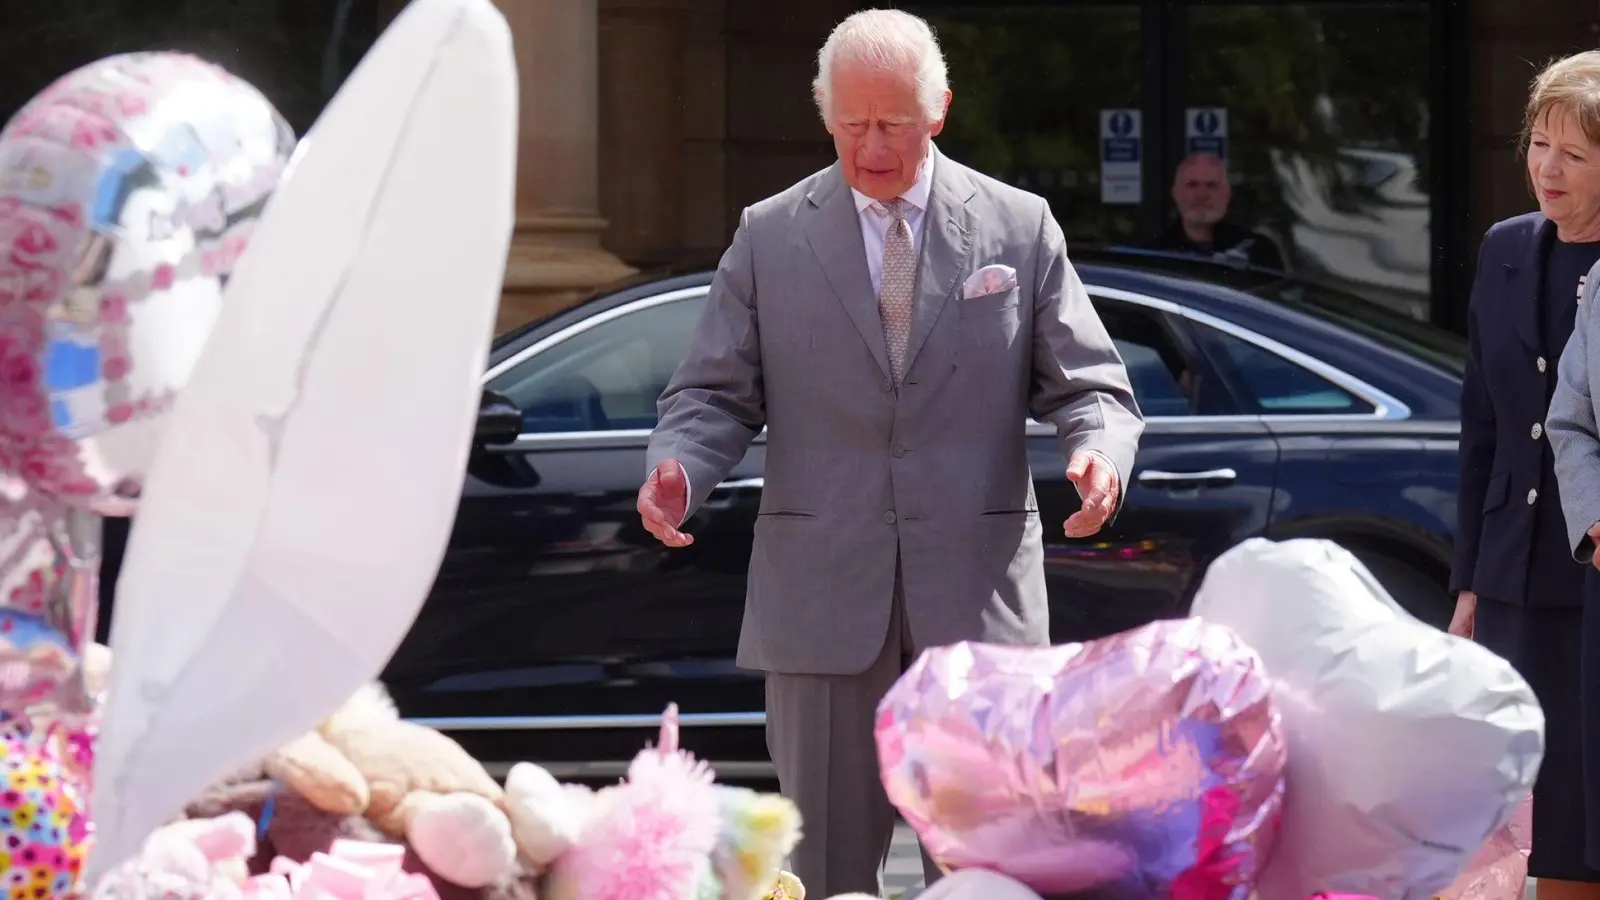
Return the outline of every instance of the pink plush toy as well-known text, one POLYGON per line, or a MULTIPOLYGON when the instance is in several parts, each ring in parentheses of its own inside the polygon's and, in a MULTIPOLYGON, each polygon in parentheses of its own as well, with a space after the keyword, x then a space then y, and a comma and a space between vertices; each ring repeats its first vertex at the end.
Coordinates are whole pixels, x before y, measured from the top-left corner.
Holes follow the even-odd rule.
POLYGON ((316 853, 308 863, 299 864, 280 857, 273 862, 271 873, 247 878, 246 861, 256 852, 255 823, 243 812, 233 812, 217 818, 184 820, 158 830, 146 841, 139 856, 118 867, 93 887, 92 900, 383 900, 440 900, 427 877, 402 872, 405 849, 399 845, 337 840, 328 853, 316 853))
POLYGON ((280 857, 273 862, 271 873, 254 877, 245 883, 243 897, 247 900, 439 900, 439 895, 426 877, 402 871, 406 851, 399 845, 337 839, 328 853, 315 853, 307 863, 299 864, 280 857))
MULTIPOLYGON (((664 717, 660 746, 641 752, 632 763, 626 780, 593 796, 580 840, 552 863, 542 893, 547 900, 683 900, 702 896, 702 881, 713 876, 710 860, 718 844, 720 829, 719 799, 709 767, 677 747, 676 706, 671 706, 664 717)), ((709 895, 722 896, 720 889, 709 895)))
POLYGON ((159 829, 146 840, 139 856, 120 865, 94 886, 91 893, 92 900, 146 900, 157 897, 167 900, 241 900, 240 884, 247 875, 244 861, 255 852, 255 823, 244 813, 231 813, 218 819, 181 821, 159 829))

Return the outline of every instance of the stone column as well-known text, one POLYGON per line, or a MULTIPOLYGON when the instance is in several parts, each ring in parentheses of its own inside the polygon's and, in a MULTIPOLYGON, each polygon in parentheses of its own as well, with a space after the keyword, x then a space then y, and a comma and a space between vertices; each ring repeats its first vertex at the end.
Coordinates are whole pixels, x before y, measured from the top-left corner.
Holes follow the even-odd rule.
POLYGON ((675 261, 684 245, 684 187, 686 42, 689 0, 599 0, 600 115, 600 170, 605 176, 600 191, 601 212, 609 223, 603 238, 605 246, 634 263, 658 265, 675 261))
POLYGON ((502 330, 567 305, 598 286, 636 271, 600 245, 607 223, 599 213, 599 119, 598 0, 495 0, 512 30, 520 76, 520 134, 516 197, 516 228, 508 260, 499 324, 502 330))

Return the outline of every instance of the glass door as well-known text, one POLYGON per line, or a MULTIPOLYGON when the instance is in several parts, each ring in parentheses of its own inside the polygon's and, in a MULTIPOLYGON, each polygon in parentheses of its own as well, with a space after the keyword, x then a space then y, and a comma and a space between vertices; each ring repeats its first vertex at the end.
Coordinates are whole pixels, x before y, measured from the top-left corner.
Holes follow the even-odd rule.
MULTIPOLYGON (((1431 210, 1431 70, 1435 54, 1429 6, 1421 2, 1207 3, 1183 7, 1186 70, 1181 107, 1168 112, 1184 130, 1185 153, 1216 153, 1225 157, 1228 187, 1222 222, 1272 240, 1297 274, 1352 292, 1419 320, 1429 318, 1434 245, 1431 210)), ((1175 180, 1172 226, 1195 225, 1217 212, 1181 172, 1175 180)))
POLYGON ((935 28, 948 60, 954 100, 946 128, 936 143, 948 155, 982 172, 1045 197, 1070 243, 1125 243, 1138 241, 1151 204, 1161 204, 1162 186, 1148 183, 1151 161, 1161 135, 1147 116, 1142 3, 1084 3, 924 1, 895 4, 927 19, 935 28))

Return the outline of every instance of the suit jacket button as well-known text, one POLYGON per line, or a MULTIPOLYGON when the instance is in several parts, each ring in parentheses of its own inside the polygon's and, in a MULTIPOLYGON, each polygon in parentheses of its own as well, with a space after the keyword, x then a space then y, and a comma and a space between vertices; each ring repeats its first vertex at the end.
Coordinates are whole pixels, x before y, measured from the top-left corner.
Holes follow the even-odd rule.
POLYGON ((902 458, 906 452, 905 446, 896 444, 892 449, 892 455, 897 458, 902 458))
POLYGON ((884 512, 883 517, 883 521, 887 524, 894 524, 897 518, 896 513, 892 510, 884 512))
POLYGON ((1527 494, 1526 502, 1529 506, 1536 504, 1538 493, 1536 489, 1530 489, 1527 494))
POLYGON ((1534 423, 1531 428, 1530 433, 1532 439, 1536 440, 1540 439, 1543 433, 1542 423, 1534 423))
POLYGON ((1539 372, 1542 373, 1546 372, 1547 368, 1547 360, 1542 356, 1537 359, 1536 365, 1539 372))

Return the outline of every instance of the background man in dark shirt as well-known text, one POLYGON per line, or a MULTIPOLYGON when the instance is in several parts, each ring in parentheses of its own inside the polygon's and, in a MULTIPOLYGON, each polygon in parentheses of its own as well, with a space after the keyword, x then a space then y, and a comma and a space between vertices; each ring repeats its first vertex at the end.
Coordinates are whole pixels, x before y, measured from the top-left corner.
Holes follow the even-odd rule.
POLYGON ((1179 213, 1178 220, 1164 233, 1158 245, 1160 249, 1205 255, 1240 255, 1256 267, 1282 270, 1286 268, 1282 255, 1276 244, 1267 237, 1226 220, 1231 194, 1225 164, 1217 157, 1206 152, 1188 155, 1178 166, 1171 193, 1179 213))

